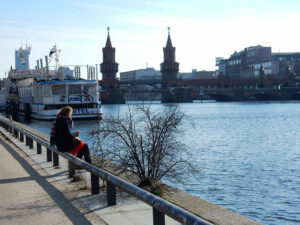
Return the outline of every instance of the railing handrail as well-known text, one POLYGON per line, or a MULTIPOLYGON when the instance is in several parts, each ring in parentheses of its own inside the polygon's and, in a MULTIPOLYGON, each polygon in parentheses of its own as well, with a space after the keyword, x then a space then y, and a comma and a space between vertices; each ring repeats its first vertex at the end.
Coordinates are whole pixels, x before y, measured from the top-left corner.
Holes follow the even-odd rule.
POLYGON ((203 225, 207 225, 212 224, 181 208, 157 196, 142 189, 102 169, 84 161, 68 153, 57 151, 56 147, 52 146, 46 141, 38 136, 33 134, 9 121, 6 117, 0 116, 0 122, 7 124, 11 128, 16 130, 40 144, 55 153, 67 159, 69 162, 87 170, 92 174, 105 180, 112 185, 130 194, 151 206, 155 209, 164 214, 165 214, 179 222, 183 224, 203 225))

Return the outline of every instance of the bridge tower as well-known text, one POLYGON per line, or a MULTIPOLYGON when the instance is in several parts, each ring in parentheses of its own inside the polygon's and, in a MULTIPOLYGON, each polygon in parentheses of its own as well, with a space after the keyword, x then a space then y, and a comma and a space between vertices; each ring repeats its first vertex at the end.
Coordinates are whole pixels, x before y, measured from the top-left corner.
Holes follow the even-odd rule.
POLYGON ((121 92, 120 87, 120 82, 117 78, 116 75, 118 71, 118 64, 115 60, 115 48, 112 47, 109 31, 111 29, 108 27, 107 29, 108 33, 106 42, 106 46, 102 49, 103 55, 103 61, 100 66, 100 68, 102 75, 102 80, 98 84, 102 87, 102 91, 100 93, 101 99, 101 103, 104 104, 124 104, 125 102, 125 98, 123 93, 121 92))
POLYGON ((103 63, 101 63, 101 66, 102 80, 116 80, 116 75, 118 71, 118 63, 116 63, 115 58, 115 48, 113 48, 111 43, 109 31, 110 28, 108 27, 107 29, 108 33, 107 37, 106 46, 102 49, 103 55, 103 63))
POLYGON ((161 64, 162 81, 164 82, 163 87, 164 91, 162 92, 162 96, 161 101, 164 103, 171 103, 188 102, 192 102, 191 89, 188 89, 181 86, 177 77, 177 75, 179 71, 179 63, 175 61, 175 52, 176 48, 174 47, 173 47, 170 35, 170 27, 168 27, 168 37, 166 47, 163 48, 164 57, 164 61, 161 64))
POLYGON ((176 80, 177 80, 177 74, 179 70, 179 63, 175 61, 175 52, 176 48, 172 46, 172 43, 170 35, 170 27, 168 27, 168 37, 166 47, 163 48, 164 58, 164 60, 162 64, 161 62, 161 67, 162 77, 163 81, 176 80))

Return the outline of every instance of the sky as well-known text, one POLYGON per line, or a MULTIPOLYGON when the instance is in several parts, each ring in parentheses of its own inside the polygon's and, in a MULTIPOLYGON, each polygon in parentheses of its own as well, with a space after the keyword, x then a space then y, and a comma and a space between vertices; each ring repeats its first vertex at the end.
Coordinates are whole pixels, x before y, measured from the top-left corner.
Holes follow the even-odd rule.
POLYGON ((116 49, 116 60, 119 64, 119 72, 152 67, 159 70, 163 59, 163 48, 166 44, 168 33, 168 27, 171 27, 171 37, 173 45, 176 49, 176 61, 180 63, 180 72, 190 72, 194 69, 201 70, 215 70, 215 57, 228 57, 235 51, 241 51, 246 47, 258 45, 271 46, 273 52, 300 52, 300 0, 253 0, 249 1, 241 0, 112 0, 45 0, 11 1, 1 0, 0 15, 0 78, 4 77, 12 64, 14 68, 14 51, 27 42, 32 46, 30 58, 30 67, 34 68, 37 59, 44 58, 55 43, 61 49, 60 60, 60 65, 94 65, 102 63, 102 49, 105 45, 107 36, 107 27, 110 27, 110 35, 112 44, 116 49))

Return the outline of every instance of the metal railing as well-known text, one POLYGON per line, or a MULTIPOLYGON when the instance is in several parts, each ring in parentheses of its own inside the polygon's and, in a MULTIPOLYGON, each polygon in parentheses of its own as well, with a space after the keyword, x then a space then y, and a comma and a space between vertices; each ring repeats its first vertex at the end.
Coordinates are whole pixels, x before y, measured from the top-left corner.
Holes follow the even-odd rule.
POLYGON ((100 191, 99 186, 99 178, 101 178, 107 182, 107 206, 117 205, 116 188, 118 188, 126 192, 153 207, 153 225, 165 225, 165 215, 166 215, 183 224, 190 225, 209 225, 210 223, 179 207, 134 185, 129 183, 118 177, 106 171, 84 161, 68 153, 60 152, 43 139, 31 133, 9 121, 7 118, 0 116, 0 125, 4 128, 16 138, 19 138, 21 142, 24 142, 24 135, 26 145, 33 150, 34 140, 36 143, 37 154, 41 154, 42 150, 41 146, 44 146, 47 150, 46 158, 48 162, 52 161, 54 166, 59 166, 59 156, 66 158, 69 164, 69 175, 70 179, 74 175, 74 171, 70 165, 75 165, 90 172, 91 176, 91 195, 99 194, 100 191))

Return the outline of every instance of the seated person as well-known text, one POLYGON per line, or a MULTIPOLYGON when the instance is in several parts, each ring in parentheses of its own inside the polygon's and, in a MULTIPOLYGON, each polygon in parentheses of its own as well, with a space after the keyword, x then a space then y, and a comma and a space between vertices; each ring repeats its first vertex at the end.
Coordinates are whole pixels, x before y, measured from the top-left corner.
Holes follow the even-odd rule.
POLYGON ((71 133, 71 129, 73 125, 72 116, 73 109, 69 106, 66 106, 59 110, 57 114, 56 119, 53 124, 50 135, 50 144, 57 146, 58 151, 64 152, 68 152, 73 155, 75 155, 79 158, 83 158, 81 157, 84 156, 84 160, 89 163, 92 163, 88 145, 84 142, 83 142, 77 137, 80 135, 80 131, 78 129, 75 133, 71 133))

